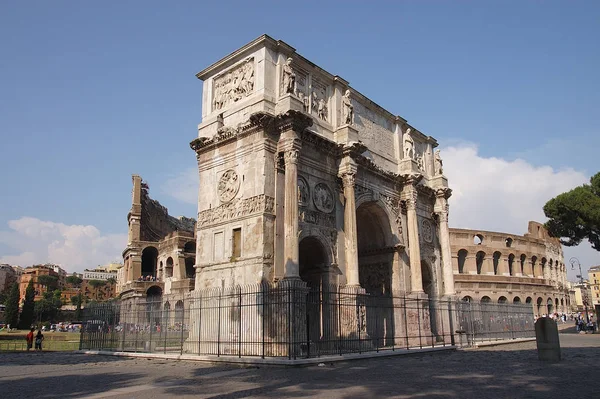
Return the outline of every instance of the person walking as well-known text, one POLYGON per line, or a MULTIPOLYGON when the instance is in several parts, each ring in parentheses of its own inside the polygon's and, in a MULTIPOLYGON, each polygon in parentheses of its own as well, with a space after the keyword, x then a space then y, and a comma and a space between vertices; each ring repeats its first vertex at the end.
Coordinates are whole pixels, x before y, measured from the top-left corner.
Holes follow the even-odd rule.
POLYGON ((44 339, 44 337, 41 331, 42 330, 38 330, 37 334, 35 338, 35 349, 41 351, 42 349, 42 342, 44 339))
POLYGON ((34 328, 31 328, 29 333, 26 336, 27 347, 27 351, 28 351, 33 347, 34 335, 34 328))

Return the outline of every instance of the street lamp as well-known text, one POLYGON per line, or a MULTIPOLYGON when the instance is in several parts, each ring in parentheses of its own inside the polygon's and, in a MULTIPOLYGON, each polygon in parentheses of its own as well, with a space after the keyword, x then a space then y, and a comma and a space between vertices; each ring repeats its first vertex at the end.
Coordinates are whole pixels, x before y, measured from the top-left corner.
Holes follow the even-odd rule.
POLYGON ((579 278, 580 288, 582 295, 582 301, 584 306, 586 318, 586 326, 589 322, 588 307, 587 288, 584 293, 584 280, 582 272, 581 265, 579 261, 576 257, 572 257, 569 261, 571 263, 572 269, 573 270, 575 270, 575 265, 576 263, 579 269, 579 273, 580 274, 575 277, 579 278))

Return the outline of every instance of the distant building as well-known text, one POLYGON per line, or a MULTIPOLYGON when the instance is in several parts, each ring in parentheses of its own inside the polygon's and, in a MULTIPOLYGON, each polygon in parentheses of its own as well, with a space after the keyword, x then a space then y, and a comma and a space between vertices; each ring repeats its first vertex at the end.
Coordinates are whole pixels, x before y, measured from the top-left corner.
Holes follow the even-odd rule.
POLYGON ((109 272, 102 269, 98 269, 88 270, 89 269, 84 270, 83 276, 83 280, 100 280, 105 281, 111 278, 117 279, 117 275, 116 271, 114 272, 109 272))
POLYGON ((37 265, 25 268, 21 277, 19 285, 21 304, 24 300, 26 291, 29 281, 33 280, 33 285, 35 292, 34 300, 36 301, 43 298, 43 294, 47 291, 48 287, 39 283, 39 276, 46 275, 57 277, 57 288, 64 286, 64 275, 62 280, 59 272, 55 271, 54 265, 48 264, 45 265, 37 265))
POLYGON ((116 295, 120 295, 120 294, 123 290, 126 281, 125 280, 125 269, 122 264, 117 270, 117 278, 116 291, 116 295))
POLYGON ((5 264, 0 264, 0 293, 10 290, 11 286, 16 282, 18 282, 18 278, 17 274, 15 270, 11 265, 5 264))
POLYGON ((67 274, 65 270, 60 266, 55 264, 46 264, 46 266, 48 266, 52 268, 58 275, 61 280, 64 281, 64 278, 66 278, 67 274))
POLYGON ((600 265, 592 267, 588 270, 588 276, 590 287, 591 300, 592 306, 600 305, 600 265))
POLYGON ((592 308, 591 301, 590 302, 591 296, 590 284, 588 281, 584 281, 581 283, 574 283, 575 298, 576 310, 579 311, 583 311, 586 306, 591 309, 592 308))

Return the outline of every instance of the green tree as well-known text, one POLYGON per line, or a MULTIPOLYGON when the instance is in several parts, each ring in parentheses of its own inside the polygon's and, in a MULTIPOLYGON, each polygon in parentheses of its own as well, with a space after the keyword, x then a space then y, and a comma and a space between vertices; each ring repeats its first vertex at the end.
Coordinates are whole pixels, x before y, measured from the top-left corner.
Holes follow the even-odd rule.
POLYGON ((0 292, 0 304, 5 304, 6 301, 8 297, 6 293, 7 292, 0 292))
POLYGON ((42 285, 46 287, 48 291, 52 291, 56 288, 58 283, 58 279, 56 276, 46 275, 41 275, 37 277, 37 282, 42 285))
POLYGON ((75 317, 76 321, 81 319, 81 306, 83 302, 83 297, 80 291, 76 296, 71 297, 71 303, 75 306, 76 306, 75 317))
POLYGON ((44 322, 54 320, 58 315, 59 311, 62 306, 61 295, 61 290, 55 290, 44 293, 42 299, 36 302, 35 303, 35 312, 37 316, 38 321, 44 322))
POLYGON ((116 284, 116 279, 113 277, 111 277, 106 280, 107 284, 113 285, 116 284))
POLYGON ((95 300, 99 300, 99 295, 103 294, 100 291, 99 293, 99 288, 104 286, 108 283, 106 281, 98 280, 90 280, 88 284, 94 289, 94 296, 95 300))
POLYGON ((5 311, 5 320, 6 324, 10 324, 12 328, 16 328, 18 320, 19 314, 19 302, 20 296, 18 283, 14 283, 12 286, 7 299, 5 303, 6 306, 5 311))
POLYGON ((33 285, 33 280, 30 280, 27 286, 19 324, 19 329, 29 329, 32 324, 34 316, 35 305, 34 301, 35 297, 35 291, 33 285))
POLYGON ((549 219, 545 225, 551 235, 560 238, 562 244, 566 246, 576 246, 584 239, 588 240, 594 249, 600 252, 600 172, 591 177, 590 184, 583 185, 561 194, 550 200, 546 203, 543 209, 545 214, 549 219))
POLYGON ((67 277, 65 281, 73 287, 76 288, 80 287, 83 280, 76 275, 74 274, 72 275, 67 277))

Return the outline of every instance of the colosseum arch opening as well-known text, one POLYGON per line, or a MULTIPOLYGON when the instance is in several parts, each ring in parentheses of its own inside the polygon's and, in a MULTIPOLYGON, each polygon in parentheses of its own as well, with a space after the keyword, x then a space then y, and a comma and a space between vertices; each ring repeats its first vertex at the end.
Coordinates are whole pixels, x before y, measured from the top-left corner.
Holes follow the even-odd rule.
POLYGON ((157 268, 158 252, 157 248, 151 246, 147 246, 149 247, 144 248, 142 252, 142 257, 141 272, 143 276, 151 276, 156 277, 157 268))
POLYGON ((508 257, 508 264, 509 274, 510 276, 514 276, 515 275, 514 266, 515 255, 511 253, 508 257))
POLYGON ((482 274, 484 262, 486 255, 486 253, 482 251, 478 251, 476 255, 476 270, 478 275, 482 274))
POLYGON ((464 274, 465 272, 465 263, 468 255, 468 251, 464 249, 460 249, 462 250, 459 250, 457 255, 458 257, 457 262, 458 260, 458 270, 460 274, 464 274))
POLYGON ((501 256, 501 252, 497 251, 493 253, 493 271, 494 275, 498 275, 499 273, 499 264, 501 256))
POLYGON ((173 261, 172 257, 169 257, 166 262, 165 275, 166 279, 167 278, 173 277, 173 261))
POLYGON ((527 275, 525 267, 526 259, 526 255, 524 254, 523 253, 520 257, 520 271, 522 276, 526 276, 527 275))

